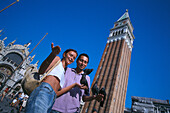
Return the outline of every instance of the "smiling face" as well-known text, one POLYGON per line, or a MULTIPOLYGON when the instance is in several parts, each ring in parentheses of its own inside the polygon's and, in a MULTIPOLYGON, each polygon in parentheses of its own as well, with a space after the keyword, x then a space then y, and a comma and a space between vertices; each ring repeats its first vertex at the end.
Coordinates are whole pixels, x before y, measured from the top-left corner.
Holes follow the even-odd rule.
POLYGON ((69 51, 63 54, 63 59, 65 62, 65 66, 70 65, 72 63, 73 63, 77 56, 77 53, 74 51, 69 51))
POLYGON ((81 71, 86 67, 89 61, 88 57, 81 55, 79 59, 77 61, 77 69, 81 71))

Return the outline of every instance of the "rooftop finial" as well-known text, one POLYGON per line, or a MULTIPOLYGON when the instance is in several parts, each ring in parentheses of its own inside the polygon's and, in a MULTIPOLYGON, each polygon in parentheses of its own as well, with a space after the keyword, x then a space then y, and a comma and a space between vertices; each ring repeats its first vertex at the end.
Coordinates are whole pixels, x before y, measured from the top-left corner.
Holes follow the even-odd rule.
POLYGON ((38 64, 39 63, 39 59, 38 61, 34 64, 38 64))
POLYGON ((0 30, 0 34, 2 32, 4 28, 0 30))
POLYGON ((37 67, 39 62, 39 59, 34 65, 37 67))
POLYGON ((33 54, 32 59, 34 59, 35 55, 34 56, 33 54))
POLYGON ((12 42, 11 43, 12 45, 17 41, 15 40, 12 42))
POLYGON ((3 40, 3 41, 7 39, 7 38, 6 36, 3 40))
POLYGON ((34 54, 31 58, 31 61, 34 61, 32 60, 36 57, 35 56, 34 54))
POLYGON ((128 9, 126 9, 126 12, 128 12, 128 9))
POLYGON ((23 46, 27 47, 31 44, 30 42, 26 44, 23 46))

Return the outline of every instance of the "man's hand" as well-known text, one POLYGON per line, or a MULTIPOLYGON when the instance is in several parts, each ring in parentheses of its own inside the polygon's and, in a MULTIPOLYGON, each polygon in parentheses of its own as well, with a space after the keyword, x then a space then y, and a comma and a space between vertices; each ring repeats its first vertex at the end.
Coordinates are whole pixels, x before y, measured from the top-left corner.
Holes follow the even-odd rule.
POLYGON ((55 46, 55 48, 53 43, 51 43, 52 53, 56 55, 58 55, 60 53, 61 49, 59 46, 55 46))
POLYGON ((94 95, 96 101, 97 100, 99 102, 103 101, 104 95, 100 94, 96 95, 94 95))

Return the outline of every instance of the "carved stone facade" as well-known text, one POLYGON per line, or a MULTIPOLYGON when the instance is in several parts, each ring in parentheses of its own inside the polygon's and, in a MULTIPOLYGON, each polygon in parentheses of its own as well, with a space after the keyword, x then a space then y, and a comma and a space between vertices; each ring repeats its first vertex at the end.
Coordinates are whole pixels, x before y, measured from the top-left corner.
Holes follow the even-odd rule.
POLYGON ((132 104, 131 109, 127 109, 127 107, 124 111, 124 113, 170 113, 170 107, 169 100, 161 100, 152 98, 140 97, 132 96, 132 104))
POLYGON ((5 46, 4 42, 7 38, 2 39, 4 40, 0 40, 0 81, 2 84, 0 88, 0 92, 1 92, 6 88, 9 86, 11 87, 8 94, 9 96, 13 91, 16 95, 17 92, 23 92, 21 86, 20 81, 21 83, 22 78, 24 77, 24 73, 28 67, 32 65, 36 67, 37 67, 38 61, 34 64, 30 64, 33 60, 35 56, 35 55, 31 57, 30 55, 28 58, 29 52, 29 48, 27 47, 31 44, 29 43, 28 43, 24 45, 14 44, 16 42, 14 41, 10 43, 6 46, 5 46))

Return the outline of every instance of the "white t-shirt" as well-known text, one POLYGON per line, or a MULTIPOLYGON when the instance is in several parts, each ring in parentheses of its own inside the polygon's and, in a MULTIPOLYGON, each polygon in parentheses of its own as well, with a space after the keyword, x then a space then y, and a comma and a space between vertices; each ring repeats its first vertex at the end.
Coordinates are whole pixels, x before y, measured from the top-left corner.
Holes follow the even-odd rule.
POLYGON ((25 97, 22 104, 22 107, 25 107, 27 102, 27 99, 25 97))
POLYGON ((11 102, 13 103, 17 102, 17 99, 15 99, 11 102))
POLYGON ((63 87, 65 80, 64 75, 65 71, 63 67, 62 62, 61 62, 47 75, 51 75, 57 77, 60 81, 60 86, 63 87))

